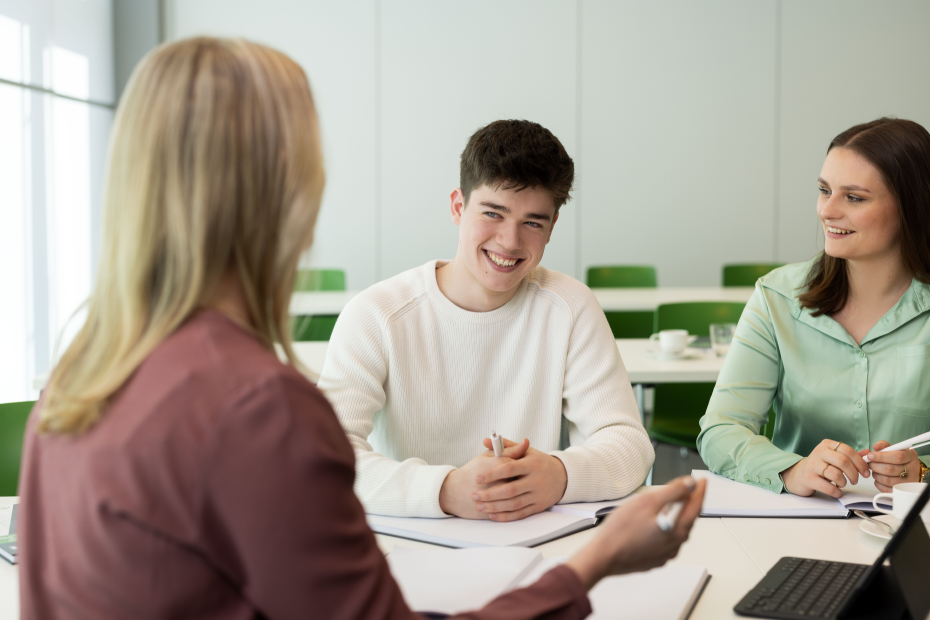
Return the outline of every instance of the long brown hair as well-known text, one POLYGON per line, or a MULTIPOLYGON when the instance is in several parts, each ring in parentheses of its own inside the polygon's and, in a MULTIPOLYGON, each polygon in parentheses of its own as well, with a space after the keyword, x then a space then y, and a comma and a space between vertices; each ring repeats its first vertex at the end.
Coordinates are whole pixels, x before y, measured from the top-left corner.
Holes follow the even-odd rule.
MULTIPOLYGON (((827 153, 835 147, 848 148, 867 160, 877 169, 896 202, 901 223, 901 250, 904 267, 920 282, 930 283, 930 133, 918 123, 903 119, 881 118, 871 122, 857 125, 837 135, 829 145, 827 153)), ((806 308, 815 309, 814 316, 835 314, 845 306, 849 293, 849 285, 846 260, 829 256, 823 251, 808 273, 807 291, 798 297, 801 305, 806 308)))
POLYGON ((106 185, 103 245, 96 283, 88 304, 88 319, 53 371, 45 394, 39 429, 59 433, 80 433, 98 420, 109 400, 151 352, 210 298, 224 275, 233 268, 241 285, 254 335, 270 349, 277 340, 291 363, 297 365, 288 330, 288 307, 300 254, 310 245, 324 181, 317 117, 306 74, 294 61, 276 50, 242 40, 195 38, 165 45, 151 52, 135 70, 117 111, 110 144, 106 185))

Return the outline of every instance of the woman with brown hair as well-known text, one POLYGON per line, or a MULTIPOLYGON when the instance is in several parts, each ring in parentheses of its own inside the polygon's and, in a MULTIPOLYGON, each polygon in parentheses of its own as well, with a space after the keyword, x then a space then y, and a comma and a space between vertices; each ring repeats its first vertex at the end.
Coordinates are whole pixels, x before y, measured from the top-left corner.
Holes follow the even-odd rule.
MULTIPOLYGON (((324 181, 317 117, 306 76, 297 64, 279 52, 246 41, 199 38, 166 45, 151 53, 135 71, 115 117, 108 170, 103 255, 85 324, 58 364, 29 422, 21 481, 20 584, 22 618, 412 618, 352 490, 355 473, 353 451, 328 402, 297 370, 288 330, 288 307, 299 257, 310 246, 324 181), (273 344, 279 343, 289 364, 278 362, 273 344)), ((504 595, 468 618, 580 618, 591 612, 585 592, 603 576, 658 566, 677 552, 699 512, 704 488, 679 481, 628 503, 582 551, 529 588, 504 595), (687 500, 676 529, 660 532, 655 517, 666 502, 687 500)))
POLYGON ((743 314, 701 426, 698 449, 711 470, 730 478, 779 492, 785 490, 805 497, 819 491, 838 498, 845 484, 873 474, 876 487, 885 492, 899 482, 919 482, 927 471, 930 449, 877 452, 888 446, 930 430, 930 141, 928 131, 913 121, 884 118, 845 130, 831 142, 819 180, 817 211, 825 236, 824 251, 810 262, 785 266, 761 278, 743 314), (773 404, 776 418, 772 441, 759 434, 773 404))

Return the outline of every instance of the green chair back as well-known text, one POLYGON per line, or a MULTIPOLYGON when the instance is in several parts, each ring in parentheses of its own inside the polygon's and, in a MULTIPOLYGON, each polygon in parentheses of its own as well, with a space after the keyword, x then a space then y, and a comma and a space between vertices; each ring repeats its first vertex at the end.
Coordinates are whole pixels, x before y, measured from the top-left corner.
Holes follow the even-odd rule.
POLYGON ((28 417, 36 401, 25 401, 0 404, 0 496, 18 496, 18 486, 24 434, 28 417))
MULTIPOLYGON (((602 266, 589 268, 587 272, 587 285, 592 288, 655 288, 657 284, 656 272, 653 266, 602 266)), ((615 338, 647 338, 651 335, 654 319, 654 313, 649 311, 629 311, 625 312, 612 311, 604 313, 615 338)))
MULTIPOLYGON (((654 440, 684 447, 696 449, 696 439, 700 431, 699 420, 705 414, 715 383, 674 383, 655 385, 653 413, 648 430, 654 440)), ((661 305, 657 307, 654 328, 656 332, 666 329, 687 329, 691 335, 709 336, 709 325, 713 323, 737 323, 746 304, 737 302, 688 302, 661 305)))
POLYGON ((784 263, 760 263, 756 264, 736 264, 724 265, 723 270, 722 279, 724 287, 750 286, 754 286, 757 280, 771 271, 784 265, 784 263))
POLYGON ((655 288, 657 284, 656 271, 653 266, 601 266, 599 267, 590 267, 587 272, 587 285, 592 288, 655 288))
POLYGON ((343 270, 299 270, 295 284, 294 290, 302 292, 323 291, 342 291, 346 290, 345 281, 345 274, 343 270))
POLYGON ((655 333, 667 329, 686 329, 691 335, 704 336, 709 336, 709 325, 715 323, 737 323, 745 306, 743 302, 684 302, 680 303, 661 304, 656 308, 654 328, 655 333))
MULTIPOLYGON (((294 341, 328 341, 335 325, 338 315, 303 315, 292 317, 292 337, 294 341)), ((345 280, 345 274, 343 270, 299 270, 295 286, 295 291, 305 292, 322 291, 346 291, 345 280)))

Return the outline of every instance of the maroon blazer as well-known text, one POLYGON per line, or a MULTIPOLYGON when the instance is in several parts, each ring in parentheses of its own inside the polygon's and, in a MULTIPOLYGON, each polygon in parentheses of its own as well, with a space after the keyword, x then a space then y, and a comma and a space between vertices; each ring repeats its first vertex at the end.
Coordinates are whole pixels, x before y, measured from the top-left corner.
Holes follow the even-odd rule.
MULTIPOLYGON (((20 486, 20 587, 22 618, 29 620, 145 618, 274 619, 304 618, 347 619, 414 618, 390 573, 353 491, 355 455, 325 397, 296 370, 283 364, 253 336, 217 311, 201 311, 156 348, 116 395, 99 422, 82 436, 36 433, 37 414, 34 410, 27 432, 20 486)), ((479 611, 456 617, 477 619, 582 618, 591 612, 587 597, 575 573, 559 566, 529 589, 506 594, 479 611)))

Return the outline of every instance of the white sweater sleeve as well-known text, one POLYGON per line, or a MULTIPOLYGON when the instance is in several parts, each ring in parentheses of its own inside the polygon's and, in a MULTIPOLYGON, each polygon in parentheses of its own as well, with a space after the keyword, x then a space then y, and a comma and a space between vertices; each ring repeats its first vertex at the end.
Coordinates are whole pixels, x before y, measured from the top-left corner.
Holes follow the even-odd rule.
POLYGON ((355 491, 367 513, 392 516, 437 518, 448 517, 439 507, 439 491, 447 475, 455 467, 444 465, 430 465, 421 459, 413 458, 398 462, 374 451, 368 439, 373 429, 375 415, 382 410, 386 399, 384 387, 388 372, 382 341, 381 317, 371 304, 350 302, 339 316, 332 335, 318 385, 330 401, 355 451, 356 461, 355 491))
POLYGON ((576 308, 577 316, 569 342, 563 390, 563 414, 569 424, 570 447, 563 451, 549 452, 564 463, 568 479, 566 491, 560 503, 604 500, 625 496, 643 483, 653 463, 655 456, 651 442, 643 426, 628 377, 605 316, 590 290, 585 290, 585 300, 576 308))

